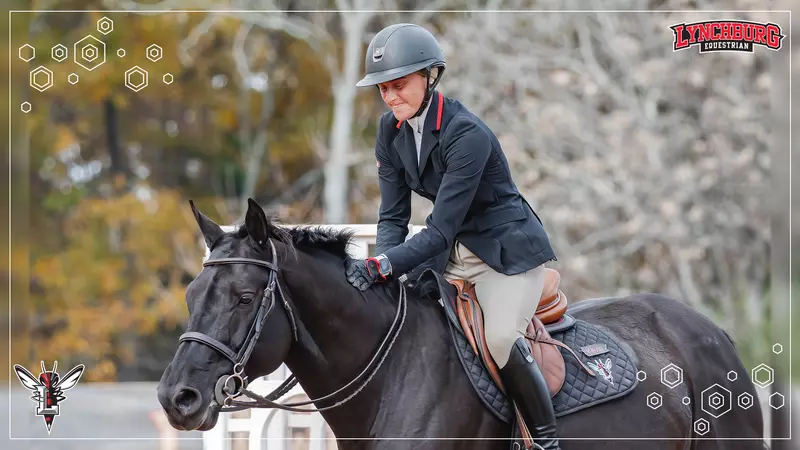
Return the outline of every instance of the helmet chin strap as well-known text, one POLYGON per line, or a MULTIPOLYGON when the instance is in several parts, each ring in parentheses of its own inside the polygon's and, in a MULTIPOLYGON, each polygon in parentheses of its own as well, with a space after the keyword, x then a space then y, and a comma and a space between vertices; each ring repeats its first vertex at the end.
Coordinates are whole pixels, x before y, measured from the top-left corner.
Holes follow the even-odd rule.
POLYGON ((412 117, 412 118, 420 116, 427 106, 432 96, 433 91, 441 79, 445 68, 442 66, 438 66, 438 74, 432 85, 430 82, 431 71, 430 67, 426 68, 426 86, 428 86, 423 100, 418 110, 412 117))

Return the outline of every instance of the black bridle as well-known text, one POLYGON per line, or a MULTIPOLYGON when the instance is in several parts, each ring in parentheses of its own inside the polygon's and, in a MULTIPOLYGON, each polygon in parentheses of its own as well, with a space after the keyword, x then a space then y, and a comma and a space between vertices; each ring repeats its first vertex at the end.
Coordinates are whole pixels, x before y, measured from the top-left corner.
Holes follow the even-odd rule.
POLYGON ((273 241, 269 240, 272 253, 272 262, 239 257, 208 260, 203 263, 204 267, 215 265, 232 264, 250 264, 267 268, 269 272, 268 282, 262 294, 256 317, 239 352, 235 352, 227 345, 202 332, 188 331, 181 335, 179 342, 194 341, 206 345, 222 354, 233 363, 233 374, 219 377, 214 390, 214 401, 220 405, 223 412, 236 411, 248 408, 274 408, 298 412, 317 412, 333 408, 347 402, 361 391, 371 380, 384 361, 395 341, 404 323, 407 306, 405 285, 401 282, 398 308, 395 318, 386 335, 366 367, 351 381, 336 391, 319 398, 301 402, 282 404, 275 401, 291 390, 298 382, 293 374, 272 392, 266 396, 261 396, 247 389, 248 381, 244 369, 261 334, 265 321, 274 308, 276 290, 282 299, 282 304, 291 324, 294 342, 298 342, 298 330, 292 308, 278 281, 279 267, 277 263, 277 254, 273 241), (368 372, 369 376, 355 391, 342 400, 324 408, 296 408, 330 399, 355 383, 368 372), (234 400, 243 394, 253 400, 245 402, 234 400))

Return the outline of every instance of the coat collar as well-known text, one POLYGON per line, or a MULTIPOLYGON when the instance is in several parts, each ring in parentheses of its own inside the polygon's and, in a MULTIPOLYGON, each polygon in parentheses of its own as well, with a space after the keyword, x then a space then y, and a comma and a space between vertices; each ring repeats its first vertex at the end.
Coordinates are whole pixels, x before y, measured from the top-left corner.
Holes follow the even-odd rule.
POLYGON ((401 129, 401 132, 395 142, 399 154, 404 164, 408 171, 414 179, 419 180, 419 175, 424 171, 426 164, 433 149, 438 143, 438 139, 442 124, 444 97, 439 91, 433 91, 429 109, 424 122, 422 143, 420 151, 419 164, 417 164, 416 146, 413 135, 413 131, 411 126, 402 127, 403 121, 396 122, 396 128, 401 129))
MULTIPOLYGON (((432 94, 432 98, 428 108, 436 111, 436 121, 432 123, 431 114, 426 114, 425 123, 425 130, 438 131, 441 129, 444 99, 442 94, 438 91, 434 91, 432 94), (435 127, 431 126, 430 129, 428 124, 435 125, 435 127)), ((397 129, 401 128, 403 121, 397 121, 395 125, 397 129)))

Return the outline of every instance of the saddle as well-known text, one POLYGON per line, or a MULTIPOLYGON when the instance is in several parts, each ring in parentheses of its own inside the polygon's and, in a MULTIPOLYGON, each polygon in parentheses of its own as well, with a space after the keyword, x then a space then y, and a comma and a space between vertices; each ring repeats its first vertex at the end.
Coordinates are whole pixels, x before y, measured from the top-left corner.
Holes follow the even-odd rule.
MULTIPOLYGON (((638 384, 637 356, 627 344, 606 327, 577 318, 568 308, 567 299, 560 287, 560 274, 546 267, 544 288, 535 314, 526 330, 525 336, 535 360, 545 377, 556 417, 561 417, 629 395, 638 384)), ((442 308, 444 322, 448 328, 459 363, 479 400, 498 420, 511 426, 512 438, 511 449, 530 448, 532 442, 530 434, 513 402, 506 395, 499 371, 488 350, 483 332, 483 316, 473 285, 463 280, 448 280, 432 269, 426 269, 418 278, 414 288, 422 298, 437 302, 442 308)))
MULTIPOLYGON (((526 330, 525 336, 536 363, 544 376, 551 398, 555 396, 563 387, 566 376, 565 360, 559 348, 563 349, 574 356, 579 365, 590 375, 595 376, 594 371, 587 367, 569 346, 552 338, 548 329, 548 324, 553 331, 569 328, 575 321, 569 316, 565 316, 568 304, 567 298, 559 288, 560 275, 555 269, 545 268, 545 283, 537 309, 526 330)), ((500 390, 505 394, 505 388, 500 377, 499 368, 489 353, 483 330, 483 314, 472 283, 460 279, 448 281, 457 289, 455 309, 458 320, 467 341, 500 390)), ((518 411, 515 406, 516 417, 523 440, 530 444, 530 436, 518 411)))
MULTIPOLYGON (((563 356, 556 346, 564 347, 571 352, 570 348, 553 339, 544 325, 557 323, 564 316, 568 303, 566 296, 559 288, 560 274, 554 269, 546 268, 544 288, 535 314, 526 330, 526 337, 532 354, 546 381, 552 398, 563 386, 565 375, 565 364, 563 356)), ((474 352, 478 355, 501 390, 505 391, 497 366, 489 352, 484 335, 482 310, 476 296, 473 284, 461 279, 448 281, 457 288, 456 313, 462 329, 474 352)))

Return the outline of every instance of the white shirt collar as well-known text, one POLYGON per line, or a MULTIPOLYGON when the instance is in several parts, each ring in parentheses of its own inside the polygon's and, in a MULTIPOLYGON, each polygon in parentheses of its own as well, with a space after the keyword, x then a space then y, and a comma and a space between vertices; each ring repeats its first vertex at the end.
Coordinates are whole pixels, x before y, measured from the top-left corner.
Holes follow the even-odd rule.
POLYGON ((433 99, 431 95, 431 101, 429 101, 422 113, 419 116, 408 119, 408 123, 412 128, 415 131, 421 130, 424 126, 426 116, 431 105, 433 99))

